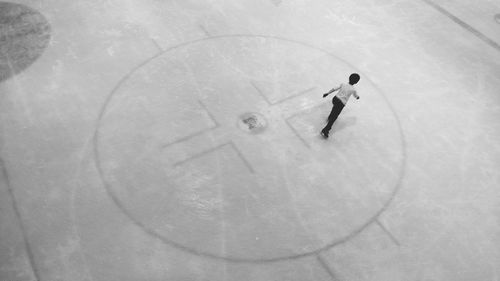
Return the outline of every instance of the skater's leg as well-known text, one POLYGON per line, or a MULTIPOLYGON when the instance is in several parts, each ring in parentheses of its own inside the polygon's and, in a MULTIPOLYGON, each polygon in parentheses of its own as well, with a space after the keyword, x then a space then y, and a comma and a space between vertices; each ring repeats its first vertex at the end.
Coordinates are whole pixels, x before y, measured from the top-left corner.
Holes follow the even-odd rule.
POLYGON ((344 107, 344 105, 339 99, 335 98, 334 98, 333 102, 333 106, 330 114, 328 118, 328 122, 326 126, 323 128, 322 132, 327 138, 331 128, 344 107))
POLYGON ((334 104, 332 107, 332 109, 328 117, 327 118, 326 122, 328 123, 333 117, 334 119, 336 109, 334 104))
POLYGON ((326 126, 324 127, 322 131, 325 136, 328 137, 329 132, 331 129, 338 115, 334 114, 334 115, 329 116, 328 122, 326 126))

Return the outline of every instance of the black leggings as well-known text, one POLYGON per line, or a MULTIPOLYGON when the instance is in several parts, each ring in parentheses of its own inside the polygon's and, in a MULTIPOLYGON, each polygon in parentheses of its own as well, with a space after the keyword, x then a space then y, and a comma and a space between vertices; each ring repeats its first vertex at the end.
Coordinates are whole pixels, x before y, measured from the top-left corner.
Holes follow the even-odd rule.
POLYGON ((322 131, 324 133, 328 135, 329 131, 330 131, 332 126, 343 109, 345 105, 344 105, 340 99, 335 96, 332 100, 333 106, 330 114, 328 117, 328 122, 327 124, 322 131))

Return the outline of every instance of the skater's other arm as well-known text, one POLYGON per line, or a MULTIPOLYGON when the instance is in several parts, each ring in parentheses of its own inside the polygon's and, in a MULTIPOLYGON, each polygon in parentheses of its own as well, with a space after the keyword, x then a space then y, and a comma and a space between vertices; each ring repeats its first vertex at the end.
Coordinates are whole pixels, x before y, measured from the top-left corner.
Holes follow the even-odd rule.
POLYGON ((356 99, 359 99, 360 98, 356 91, 355 92, 354 90, 353 95, 356 99))
POLYGON ((340 89, 341 87, 340 86, 336 88, 333 88, 328 92, 323 95, 323 97, 325 97, 334 92, 340 89))

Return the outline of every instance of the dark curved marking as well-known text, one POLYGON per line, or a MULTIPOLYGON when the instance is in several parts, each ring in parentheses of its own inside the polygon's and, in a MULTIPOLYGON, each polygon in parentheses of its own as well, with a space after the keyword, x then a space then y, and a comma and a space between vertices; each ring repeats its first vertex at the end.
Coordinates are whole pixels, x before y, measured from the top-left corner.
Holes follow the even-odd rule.
POLYGON ((100 161, 100 153, 98 143, 100 132, 100 124, 105 113, 106 109, 112 98, 124 82, 139 69, 164 53, 181 48, 188 45, 215 39, 234 38, 254 38, 273 39, 305 46, 322 52, 344 63, 353 69, 357 69, 352 65, 343 59, 338 57, 324 49, 310 44, 295 40, 268 35, 238 34, 232 34, 230 35, 219 35, 208 38, 203 38, 178 44, 167 49, 162 53, 153 56, 141 63, 124 76, 112 90, 106 99, 98 114, 93 139, 93 143, 94 159, 98 173, 108 194, 119 209, 137 226, 153 237, 155 237, 167 244, 192 254, 234 263, 249 263, 254 264, 285 261, 293 260, 319 254, 347 241, 354 237, 375 221, 388 207, 402 187, 402 181, 405 175, 407 163, 407 145, 401 122, 394 108, 382 91, 365 75, 358 70, 358 73, 371 84, 383 98, 394 116, 399 132, 402 150, 402 158, 397 180, 395 186, 388 199, 381 208, 366 222, 344 237, 333 241, 321 248, 307 252, 289 256, 284 256, 256 259, 227 256, 221 256, 205 251, 190 248, 172 240, 165 238, 149 227, 144 224, 133 216, 128 210, 118 199, 111 189, 111 185, 106 181, 100 161))
POLYGON ((499 51, 500 51, 500 46, 499 44, 482 33, 468 24, 457 17, 442 7, 435 3, 429 0, 420 0, 426 3, 456 23, 463 28, 468 31, 487 44, 499 51))
POLYGON ((322 254, 317 254, 316 257, 320 264, 325 270, 331 278, 331 279, 335 281, 339 281, 339 280, 336 276, 336 275, 328 264, 326 260, 320 255, 322 254))
POLYGON ((36 266, 33 252, 31 246, 29 242, 27 233, 23 223, 19 208, 11 185, 9 175, 4 162, 0 156, 0 162, 2 177, 4 178, 9 196, 11 199, 14 212, 21 231, 22 237, 24 242, 25 248, 28 258, 29 264, 32 270, 35 280, 39 281, 41 280, 40 275, 36 266))

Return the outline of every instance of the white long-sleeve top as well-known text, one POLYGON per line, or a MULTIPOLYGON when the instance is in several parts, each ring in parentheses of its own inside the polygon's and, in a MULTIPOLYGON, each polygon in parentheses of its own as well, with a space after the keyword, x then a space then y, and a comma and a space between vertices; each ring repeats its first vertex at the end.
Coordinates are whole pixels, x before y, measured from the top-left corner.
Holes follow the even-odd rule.
POLYGON ((339 91, 335 96, 341 100, 344 105, 346 104, 351 95, 355 96, 356 98, 360 98, 359 97, 357 94, 356 90, 353 85, 347 84, 348 83, 343 83, 338 87, 339 91))

